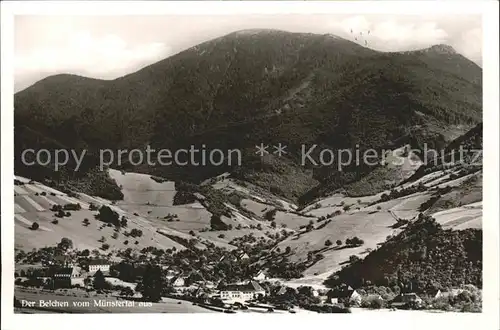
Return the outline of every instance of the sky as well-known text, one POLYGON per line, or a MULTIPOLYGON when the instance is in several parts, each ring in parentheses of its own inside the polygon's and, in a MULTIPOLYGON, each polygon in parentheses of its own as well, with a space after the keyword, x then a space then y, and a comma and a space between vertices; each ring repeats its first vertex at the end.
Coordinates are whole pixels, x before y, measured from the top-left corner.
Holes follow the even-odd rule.
POLYGON ((60 73, 68 73, 103 79, 114 79, 166 58, 202 42, 239 30, 258 28, 278 29, 292 32, 329 33, 360 43, 379 51, 399 51, 425 48, 435 44, 449 44, 458 52, 482 66, 482 26, 481 17, 477 15, 422 16, 412 15, 337 15, 326 14, 304 15, 288 15, 171 16, 16 16, 14 21, 15 91, 19 91, 48 76, 60 73))

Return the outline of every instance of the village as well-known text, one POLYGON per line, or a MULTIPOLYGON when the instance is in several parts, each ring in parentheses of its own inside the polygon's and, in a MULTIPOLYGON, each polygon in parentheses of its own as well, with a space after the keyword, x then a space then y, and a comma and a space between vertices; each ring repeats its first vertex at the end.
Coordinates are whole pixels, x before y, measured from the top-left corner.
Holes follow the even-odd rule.
MULTIPOLYGON (((46 248, 26 254, 22 252, 17 256, 31 261, 36 260, 41 262, 41 266, 35 267, 31 264, 21 264, 16 267, 15 279, 16 289, 15 305, 20 306, 20 300, 27 295, 35 293, 40 299, 47 295, 56 295, 62 300, 66 299, 103 297, 120 301, 151 301, 158 302, 164 299, 174 299, 179 304, 192 304, 209 311, 229 313, 243 312, 288 313, 306 312, 331 313, 350 313, 352 308, 377 309, 443 309, 438 302, 469 297, 478 289, 472 288, 455 289, 445 292, 438 290, 426 293, 422 297, 407 287, 401 290, 382 287, 372 287, 354 288, 348 285, 343 285, 333 288, 321 288, 306 285, 296 286, 288 285, 286 280, 268 277, 267 272, 250 267, 252 260, 251 256, 241 250, 223 254, 218 260, 209 262, 198 269, 191 267, 198 263, 187 256, 179 263, 162 263, 153 264, 151 260, 130 261, 135 255, 120 261, 110 253, 106 256, 98 255, 97 251, 76 251, 68 248, 68 242, 63 239, 56 249, 46 248), (206 276, 215 272, 229 265, 227 272, 239 276, 206 276), (55 256, 49 252, 57 252, 55 256)), ((43 306, 30 306, 44 310, 43 306)), ((122 258, 127 252, 121 252, 122 258)), ((58 310, 64 310, 64 306, 58 310)))

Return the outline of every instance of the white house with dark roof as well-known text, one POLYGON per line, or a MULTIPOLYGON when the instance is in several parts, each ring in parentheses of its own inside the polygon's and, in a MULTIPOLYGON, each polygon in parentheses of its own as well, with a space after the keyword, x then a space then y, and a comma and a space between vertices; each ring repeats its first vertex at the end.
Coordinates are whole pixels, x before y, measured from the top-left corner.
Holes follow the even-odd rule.
POLYGON ((175 287, 183 287, 185 284, 185 279, 183 277, 179 276, 173 276, 175 277, 171 278, 170 283, 175 287))
POLYGON ((355 290, 349 286, 345 288, 332 290, 327 293, 327 299, 329 299, 329 302, 333 304, 337 304, 341 303, 346 304, 353 304, 357 305, 361 303, 362 299, 361 295, 355 290))
POLYGON ((248 254, 245 252, 241 252, 238 256, 238 260, 248 260, 249 258, 248 254))
POLYGON ((255 277, 253 277, 254 280, 259 281, 264 281, 268 279, 268 277, 265 272, 261 270, 255 277))
POLYGON ((95 273, 99 270, 104 273, 105 272, 109 272, 110 268, 110 264, 108 261, 101 259, 91 259, 88 266, 89 270, 89 273, 95 273))
POLYGON ((250 281, 245 284, 232 284, 224 286, 220 291, 220 296, 221 300, 225 301, 234 302, 243 302, 249 300, 255 299, 261 296, 265 296, 266 292, 258 282, 254 281, 250 281))

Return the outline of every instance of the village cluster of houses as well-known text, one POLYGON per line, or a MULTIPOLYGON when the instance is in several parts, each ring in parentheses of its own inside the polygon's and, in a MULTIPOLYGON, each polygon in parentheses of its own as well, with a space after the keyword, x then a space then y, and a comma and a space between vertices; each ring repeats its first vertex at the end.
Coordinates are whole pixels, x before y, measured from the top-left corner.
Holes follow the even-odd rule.
POLYGON ((51 266, 43 278, 48 277, 52 279, 52 284, 54 288, 68 288, 75 284, 83 285, 83 279, 86 277, 95 275, 99 270, 105 275, 109 275, 110 265, 108 261, 101 259, 93 259, 89 261, 88 268, 84 269, 71 263, 65 258, 60 266, 51 266))
MULTIPOLYGON (((174 275, 173 271, 166 277, 179 295, 190 291, 194 297, 219 298, 225 305, 242 304, 250 301, 254 301, 270 295, 274 297, 284 296, 290 288, 282 285, 278 286, 271 290, 262 283, 269 280, 264 272, 259 272, 253 279, 239 283, 229 284, 219 287, 214 283, 204 280, 186 284, 186 278, 190 276, 174 275)), ((323 303, 338 305, 360 306, 363 300, 363 296, 356 290, 349 286, 336 290, 317 290, 312 288, 311 292, 312 296, 318 298, 323 303)), ((387 303, 392 307, 398 308, 413 304, 413 306, 419 306, 424 302, 416 293, 402 293, 387 303)), ((435 296, 436 298, 442 293, 438 291, 435 296)), ((382 296, 377 296, 378 299, 383 300, 382 296)), ((296 289, 291 289, 296 292, 296 289)))
MULTIPOLYGON (((221 286, 217 283, 206 281, 196 270, 186 274, 164 266, 167 280, 174 290, 174 295, 191 295, 195 297, 218 298, 226 305, 241 304, 271 295, 277 297, 285 295, 290 288, 283 286, 274 287, 272 291, 262 283, 269 280, 263 270, 250 280, 239 283, 228 284, 221 286)), ((110 267, 110 262, 102 259, 91 259, 86 270, 66 262, 61 266, 51 268, 50 276, 53 280, 54 287, 61 288, 67 288, 77 283, 82 282, 85 277, 92 276, 100 270, 104 275, 109 275, 110 267)), ((341 289, 325 291, 311 290, 313 297, 318 297, 321 303, 360 306, 364 297, 349 285, 341 289)), ((392 300, 387 302, 391 307, 398 308, 409 305, 418 306, 424 302, 417 294, 411 292, 398 295, 392 300)), ((436 299, 444 294, 438 291, 433 295, 436 299)), ((384 300, 380 295, 376 299, 384 300)))

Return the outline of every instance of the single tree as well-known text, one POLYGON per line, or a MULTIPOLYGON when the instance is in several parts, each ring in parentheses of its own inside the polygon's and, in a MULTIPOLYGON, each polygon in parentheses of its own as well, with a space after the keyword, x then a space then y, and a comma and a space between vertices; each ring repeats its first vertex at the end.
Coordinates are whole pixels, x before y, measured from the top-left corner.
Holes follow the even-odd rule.
POLYGON ((93 285, 95 290, 102 290, 107 288, 107 283, 105 279, 104 274, 100 271, 102 270, 98 270, 94 275, 93 285))
POLYGON ((65 251, 69 249, 73 248, 73 243, 71 239, 64 237, 64 239, 63 237, 58 245, 59 248, 65 251))
POLYGON ((37 222, 33 222, 31 226, 32 231, 33 230, 37 230, 39 228, 39 224, 37 222))
POLYGON ((324 244, 326 245, 324 246, 328 246, 327 247, 332 245, 332 242, 328 239, 327 239, 324 244))
POLYGON ((165 285, 164 280, 162 273, 161 268, 155 265, 148 265, 144 271, 142 281, 140 286, 138 286, 143 298, 147 301, 157 302, 161 299, 161 295, 163 291, 165 285))
POLYGON ((269 221, 273 221, 275 218, 275 214, 276 216, 277 210, 275 209, 274 209, 267 211, 264 215, 265 219, 269 221))
POLYGON ((135 237, 141 237, 143 233, 142 230, 139 230, 135 228, 133 228, 130 232, 130 236, 135 237))
POLYGON ((342 241, 341 240, 337 240, 336 242, 337 246, 341 246, 342 245, 342 241))

